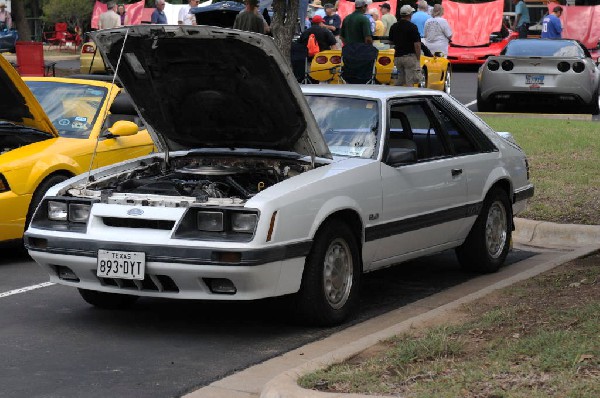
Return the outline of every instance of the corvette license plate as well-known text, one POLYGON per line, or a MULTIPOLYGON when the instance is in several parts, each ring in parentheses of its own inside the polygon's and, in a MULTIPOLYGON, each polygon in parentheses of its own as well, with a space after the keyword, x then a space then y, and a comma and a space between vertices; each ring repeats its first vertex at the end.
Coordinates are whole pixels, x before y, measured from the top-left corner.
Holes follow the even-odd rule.
POLYGON ((541 85, 544 84, 544 75, 526 75, 526 84, 530 85, 533 84, 541 85))
POLYGON ((107 278, 116 278, 138 280, 144 280, 145 264, 145 252, 134 252, 112 251, 100 249, 98 250, 97 267, 97 276, 107 278))

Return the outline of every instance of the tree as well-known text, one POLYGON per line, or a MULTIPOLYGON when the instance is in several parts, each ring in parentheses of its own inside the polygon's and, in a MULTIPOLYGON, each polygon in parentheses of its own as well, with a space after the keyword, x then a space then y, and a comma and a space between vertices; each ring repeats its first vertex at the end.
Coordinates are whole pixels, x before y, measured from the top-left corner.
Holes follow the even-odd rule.
POLYGON ((273 0, 273 9, 274 13, 271 28, 275 43, 283 55, 285 60, 289 63, 292 40, 298 26, 298 14, 299 0, 273 0))
POLYGON ((82 32, 84 27, 88 26, 90 22, 94 4, 94 0, 46 0, 43 6, 44 18, 45 22, 67 22, 70 30, 82 32))
POLYGON ((18 32, 20 40, 24 40, 27 41, 31 40, 31 30, 28 23, 26 19, 25 4, 23 1, 12 1, 12 12, 11 14, 14 20, 14 25, 18 32))

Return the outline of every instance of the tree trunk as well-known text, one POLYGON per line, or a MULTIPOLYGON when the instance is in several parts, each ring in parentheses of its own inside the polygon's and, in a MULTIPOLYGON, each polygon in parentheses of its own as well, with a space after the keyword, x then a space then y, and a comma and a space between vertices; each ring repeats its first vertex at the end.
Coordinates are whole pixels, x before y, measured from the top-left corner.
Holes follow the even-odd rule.
POLYGON ((25 1, 20 0, 16 1, 12 1, 12 15, 14 24, 18 32, 19 36, 19 40, 26 41, 32 40, 31 30, 28 23, 26 18, 25 7, 25 1))
POLYGON ((291 42, 298 26, 298 8, 299 0, 289 0, 289 3, 284 0, 273 0, 273 10, 274 14, 271 29, 276 45, 282 53, 284 58, 289 64, 291 63, 290 58, 291 42))

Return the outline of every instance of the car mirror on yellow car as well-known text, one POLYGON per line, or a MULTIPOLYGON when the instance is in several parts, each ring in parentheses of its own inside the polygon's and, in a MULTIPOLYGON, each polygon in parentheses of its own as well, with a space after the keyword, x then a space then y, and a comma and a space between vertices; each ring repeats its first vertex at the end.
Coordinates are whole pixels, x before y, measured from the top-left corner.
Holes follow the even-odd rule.
POLYGON ((109 136, 108 138, 112 138, 126 136, 130 136, 138 133, 138 129, 139 129, 138 125, 131 121, 119 120, 114 123, 108 130, 109 136))

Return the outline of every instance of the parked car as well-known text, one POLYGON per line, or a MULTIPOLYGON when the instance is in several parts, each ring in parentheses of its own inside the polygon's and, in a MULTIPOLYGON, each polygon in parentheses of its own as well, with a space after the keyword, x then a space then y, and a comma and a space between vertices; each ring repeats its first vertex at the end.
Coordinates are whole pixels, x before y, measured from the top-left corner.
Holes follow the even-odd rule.
MULTIPOLYGON (((446 58, 437 53, 430 56, 421 55, 420 62, 422 70, 422 78, 418 86, 424 88, 428 88, 444 91, 449 94, 451 86, 451 66, 446 58)), ((343 65, 341 54, 341 50, 325 50, 318 53, 313 57, 310 68, 310 77, 316 81, 337 84, 341 83, 340 72, 343 65)), ((386 50, 379 50, 375 67, 375 79, 377 84, 394 84, 395 80, 394 69, 394 49, 388 49, 386 50)))
POLYGON ((126 126, 114 122, 125 119, 134 120, 135 109, 124 92, 118 87, 106 82, 60 78, 27 78, 25 83, 14 69, 4 58, 0 57, 1 104, 0 111, 0 242, 22 239, 24 230, 43 195, 51 186, 72 176, 86 172, 91 167, 95 168, 150 153, 153 149, 153 142, 145 130, 138 132, 138 124, 126 126))
POLYGON ((0 53, 4 52, 8 52, 15 53, 16 51, 16 42, 18 39, 18 32, 13 29, 4 29, 0 31, 0 53))
POLYGON ((384 86, 346 85, 307 85, 301 89, 272 39, 264 35, 203 26, 135 26, 127 34, 124 28, 96 32, 94 39, 113 67, 124 53, 117 74, 165 152, 114 165, 66 181, 49 190, 40 205, 25 236, 29 253, 57 283, 77 288, 86 302, 105 309, 129 306, 140 296, 180 299, 249 300, 292 294, 299 316, 314 324, 331 325, 344 321, 356 308, 362 273, 454 247, 464 268, 491 273, 503 264, 509 250, 514 216, 524 209, 533 192, 525 153, 506 135, 499 135, 452 97, 440 91, 384 86))
POLYGON ((595 114, 599 114, 599 92, 600 70, 587 49, 575 40, 519 39, 512 41, 499 57, 489 57, 478 73, 477 105, 479 111, 494 111, 497 103, 513 103, 533 101, 540 103, 572 105, 577 104, 583 106, 583 111, 595 114))
POLYGON ((80 57, 80 74, 107 74, 110 72, 107 68, 100 54, 96 49, 95 43, 91 41, 87 41, 81 46, 80 57))

